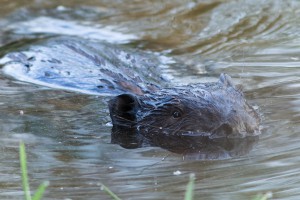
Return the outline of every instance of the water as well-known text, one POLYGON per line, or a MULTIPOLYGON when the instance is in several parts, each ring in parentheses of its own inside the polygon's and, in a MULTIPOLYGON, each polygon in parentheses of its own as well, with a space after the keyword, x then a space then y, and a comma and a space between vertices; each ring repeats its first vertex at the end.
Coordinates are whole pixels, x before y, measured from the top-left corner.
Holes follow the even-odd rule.
POLYGON ((27 146, 29 174, 32 191, 44 180, 50 180, 50 185, 43 199, 110 199, 100 188, 100 183, 104 183, 123 199, 183 199, 186 184, 190 173, 195 173, 196 177, 195 195, 197 199, 250 199, 257 194, 272 191, 274 199, 300 199, 300 139, 299 134, 300 76, 300 2, 296 0, 278 1, 280 0, 258 1, 253 0, 235 1, 137 1, 126 0, 120 1, 69 1, 63 4, 59 1, 31 0, 25 1, 0 1, 0 54, 4 55, 27 41, 23 38, 34 39, 55 34, 72 35, 88 38, 103 39, 113 43, 127 44, 135 48, 161 53, 175 58, 187 66, 175 65, 165 71, 178 82, 184 83, 214 80, 222 71, 230 74, 236 83, 242 84, 247 98, 251 104, 258 105, 262 116, 264 129, 259 141, 249 154, 236 158, 224 160, 188 160, 180 155, 158 148, 125 149, 110 142, 111 127, 106 102, 108 98, 51 89, 19 81, 0 73, 0 137, 0 199, 23 199, 18 156, 19 141, 23 140, 27 146))

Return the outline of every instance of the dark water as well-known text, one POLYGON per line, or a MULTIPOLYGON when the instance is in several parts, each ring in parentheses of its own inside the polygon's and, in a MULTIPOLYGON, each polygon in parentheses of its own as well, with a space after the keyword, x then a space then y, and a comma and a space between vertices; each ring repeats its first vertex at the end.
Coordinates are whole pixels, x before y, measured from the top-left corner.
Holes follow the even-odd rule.
POLYGON ((35 39, 55 34, 70 35, 107 41, 113 43, 121 43, 136 48, 160 53, 175 58, 187 66, 175 65, 164 72, 173 76, 177 82, 186 83, 213 80, 222 72, 230 74, 236 83, 243 84, 245 93, 251 104, 258 105, 262 116, 264 129, 259 141, 248 155, 226 160, 187 160, 181 155, 175 154, 159 148, 126 149, 114 144, 110 144, 110 131, 111 127, 106 102, 109 97, 100 97, 52 89, 18 81, 0 73, 0 138, 0 199, 23 199, 18 156, 19 141, 23 140, 27 146, 30 181, 33 190, 44 180, 50 180, 50 185, 43 199, 110 199, 100 188, 100 183, 106 184, 123 199, 183 199, 186 184, 190 173, 195 173, 196 177, 195 195, 197 199, 250 199, 258 193, 273 192, 273 199, 300 199, 300 108, 300 12, 300 2, 296 0, 277 0, 261 1, 257 0, 223 1, 133 1, 129 0, 111 1, 68 1, 62 4, 58 1, 0 1, 0 54, 3 55, 21 45, 30 39, 35 39))

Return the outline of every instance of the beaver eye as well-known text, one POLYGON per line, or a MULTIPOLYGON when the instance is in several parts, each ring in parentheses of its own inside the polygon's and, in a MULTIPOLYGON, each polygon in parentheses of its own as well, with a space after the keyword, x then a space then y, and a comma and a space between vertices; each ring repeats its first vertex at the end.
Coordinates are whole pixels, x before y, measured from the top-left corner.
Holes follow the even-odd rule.
POLYGON ((177 110, 172 113, 173 118, 180 118, 182 115, 180 111, 177 110))

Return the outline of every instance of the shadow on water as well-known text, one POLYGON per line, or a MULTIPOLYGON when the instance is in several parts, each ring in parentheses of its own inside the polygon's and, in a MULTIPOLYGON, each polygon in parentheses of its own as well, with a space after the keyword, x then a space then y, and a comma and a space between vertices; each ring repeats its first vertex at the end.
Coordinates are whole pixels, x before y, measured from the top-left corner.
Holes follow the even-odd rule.
POLYGON ((219 159, 225 159, 247 155, 253 147, 258 141, 259 137, 255 136, 242 138, 218 138, 212 139, 207 136, 190 136, 162 135, 155 137, 147 138, 137 132, 136 128, 131 128, 119 126, 115 126, 112 128, 111 143, 118 144, 124 148, 132 149, 150 146, 163 148, 175 153, 182 154, 185 159, 194 160, 203 160, 210 159, 208 160, 219 159))

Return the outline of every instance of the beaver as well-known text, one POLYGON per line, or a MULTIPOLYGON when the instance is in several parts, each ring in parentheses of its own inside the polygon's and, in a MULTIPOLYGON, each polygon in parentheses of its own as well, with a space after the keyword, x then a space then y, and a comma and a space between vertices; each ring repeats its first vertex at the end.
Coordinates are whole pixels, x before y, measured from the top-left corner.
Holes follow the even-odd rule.
MULTIPOLYGON (((9 53, 2 58, 0 62, 4 66, 2 70, 6 74, 20 80, 50 87, 66 89, 90 94, 115 96, 108 101, 108 107, 113 126, 113 133, 121 134, 119 130, 130 130, 134 136, 146 138, 148 144, 162 146, 157 138, 175 138, 179 142, 185 138, 190 137, 194 138, 199 137, 211 140, 221 138, 241 138, 259 135, 260 131, 259 126, 260 121, 259 116, 255 109, 247 103, 241 90, 233 84, 231 77, 226 74, 221 74, 218 81, 177 86, 172 85, 160 72, 160 68, 167 66, 166 59, 150 52, 146 52, 122 46, 98 41, 86 40, 80 38, 59 37, 28 42, 26 46, 21 47, 19 51, 9 53)), ((192 140, 187 140, 183 146, 189 146, 192 140)), ((174 142, 174 146, 179 145, 174 142)), ((138 147, 143 146, 139 143, 138 147)))

